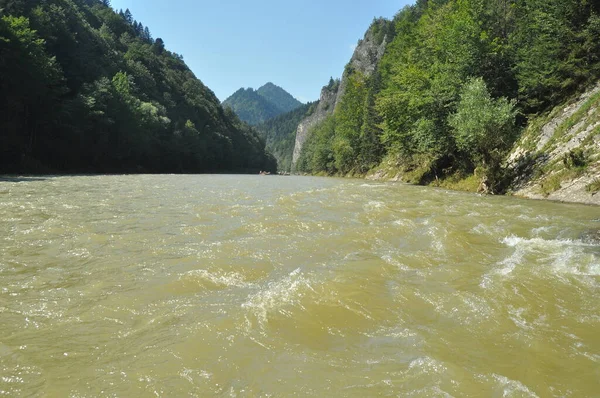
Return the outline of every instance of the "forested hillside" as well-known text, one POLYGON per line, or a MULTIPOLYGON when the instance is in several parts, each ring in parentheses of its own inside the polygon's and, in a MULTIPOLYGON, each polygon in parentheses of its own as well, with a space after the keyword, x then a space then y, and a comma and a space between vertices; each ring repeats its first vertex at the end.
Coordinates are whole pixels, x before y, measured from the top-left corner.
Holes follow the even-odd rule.
POLYGON ((487 191, 502 191, 508 182, 503 162, 527 121, 574 96, 600 77, 600 10, 597 2, 567 0, 418 0, 416 4, 403 8, 388 25, 376 20, 369 31, 387 45, 383 56, 370 77, 348 66, 342 83, 346 90, 337 102, 335 112, 313 128, 298 160, 298 169, 305 172, 347 175, 373 173, 401 175, 402 180, 419 183, 453 183, 466 181, 487 191))
POLYGON ((221 107, 213 92, 199 81, 185 64, 182 56, 168 51, 160 38, 153 38, 149 28, 134 19, 130 11, 115 13, 107 0, 0 0, 0 172, 186 172, 275 170, 275 159, 264 150, 264 143, 254 130, 238 119, 234 113, 221 107))
POLYGON ((241 88, 225 100, 222 105, 226 109, 228 109, 235 113, 241 120, 251 125, 255 125, 269 119, 281 114, 282 112, 277 106, 257 93, 254 89, 250 88, 247 89, 241 88))
POLYGON ((266 146, 270 153, 274 155, 277 161, 279 171, 287 172, 291 171, 292 156, 296 137, 296 130, 300 122, 305 118, 313 113, 316 107, 316 102, 312 102, 301 106, 298 108, 257 125, 256 128, 266 142, 266 146))
POLYGON ((245 89, 241 88, 225 100, 222 105, 226 108, 230 108, 238 115, 240 119, 252 125, 256 125, 302 106, 302 103, 297 100, 290 94, 280 87, 268 82, 257 90, 250 88, 245 89))
POLYGON ((259 95, 267 100, 271 103, 276 105, 282 112, 286 113, 296 109, 302 106, 303 104, 282 88, 270 82, 261 87, 256 91, 259 95))

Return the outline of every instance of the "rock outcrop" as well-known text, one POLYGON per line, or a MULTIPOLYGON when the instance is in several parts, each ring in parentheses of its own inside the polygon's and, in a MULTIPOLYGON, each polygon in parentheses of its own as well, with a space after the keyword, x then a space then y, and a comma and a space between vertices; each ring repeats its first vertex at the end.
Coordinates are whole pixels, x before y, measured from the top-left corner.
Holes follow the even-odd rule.
POLYGON ((384 19, 380 19, 375 21, 367 31, 363 39, 358 42, 352 57, 345 69, 340 82, 336 82, 322 88, 318 105, 314 113, 303 120, 299 125, 297 129, 295 146, 293 151, 292 170, 293 171, 300 155, 304 144, 309 136, 311 130, 328 116, 334 112, 345 92, 348 79, 349 76, 356 71, 361 73, 366 77, 370 77, 376 69, 378 64, 384 53, 388 39, 384 32, 386 28, 391 22, 384 19))
POLYGON ((529 126, 508 157, 507 164, 515 177, 511 190, 514 195, 523 197, 600 205, 600 83, 570 103, 556 108, 544 119, 532 120, 529 126))
POLYGON ((332 85, 323 87, 321 93, 316 110, 299 123, 296 133, 296 138, 293 152, 292 165, 292 173, 295 169, 295 166, 300 155, 303 145, 306 141, 309 133, 311 129, 324 120, 328 115, 332 113, 335 107, 337 96, 339 89, 339 83, 332 85))

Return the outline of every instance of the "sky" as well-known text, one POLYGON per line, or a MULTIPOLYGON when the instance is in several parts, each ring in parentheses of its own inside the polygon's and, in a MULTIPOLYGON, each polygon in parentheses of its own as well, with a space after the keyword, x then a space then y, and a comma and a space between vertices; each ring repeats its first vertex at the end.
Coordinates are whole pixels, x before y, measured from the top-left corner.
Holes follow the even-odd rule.
POLYGON ((326 85, 331 77, 340 77, 359 39, 363 37, 374 17, 392 18, 398 11, 413 0, 253 0, 112 0, 111 4, 116 10, 129 8, 134 18, 149 28, 154 38, 161 37, 169 50, 183 55, 185 61, 199 79, 214 91, 221 102, 241 87, 257 89, 268 81, 281 86, 302 102, 317 100, 322 86, 326 85))

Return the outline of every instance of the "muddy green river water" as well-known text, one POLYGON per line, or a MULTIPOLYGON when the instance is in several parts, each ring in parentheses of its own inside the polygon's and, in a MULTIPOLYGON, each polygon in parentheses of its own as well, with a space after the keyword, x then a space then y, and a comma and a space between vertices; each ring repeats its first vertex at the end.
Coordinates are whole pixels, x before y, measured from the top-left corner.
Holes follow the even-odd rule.
POLYGON ((482 196, 390 183, 306 177, 137 175, 0 179, 0 396, 97 397, 210 397, 600 397, 600 245, 594 236, 600 228, 600 208, 482 196))

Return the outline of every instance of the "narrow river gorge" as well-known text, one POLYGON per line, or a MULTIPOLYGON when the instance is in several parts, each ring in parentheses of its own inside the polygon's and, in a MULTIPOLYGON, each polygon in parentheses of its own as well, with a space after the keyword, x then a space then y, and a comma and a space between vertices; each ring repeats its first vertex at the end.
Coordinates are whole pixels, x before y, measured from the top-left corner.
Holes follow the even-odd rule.
POLYGON ((328 178, 207 175, 87 176, 35 178, 3 178, 0 183, 0 396, 90 396, 355 397, 380 396, 473 397, 592 397, 600 392, 600 210, 596 207, 473 195, 408 185, 328 178))

